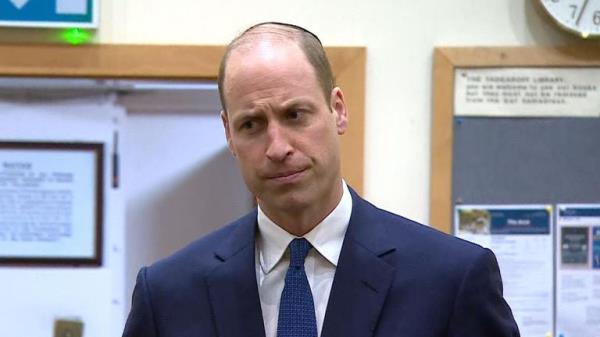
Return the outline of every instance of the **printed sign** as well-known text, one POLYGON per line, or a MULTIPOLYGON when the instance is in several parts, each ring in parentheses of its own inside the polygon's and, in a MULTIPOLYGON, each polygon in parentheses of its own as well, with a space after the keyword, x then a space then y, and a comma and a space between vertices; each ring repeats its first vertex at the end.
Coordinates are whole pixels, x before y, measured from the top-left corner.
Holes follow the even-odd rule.
POLYGON ((96 28, 98 20, 98 0, 0 0, 0 26, 33 27, 66 27, 89 28, 96 28))
POLYGON ((475 69, 461 68, 455 71, 455 116, 526 117, 600 117, 600 69, 530 68, 479 68, 475 69))

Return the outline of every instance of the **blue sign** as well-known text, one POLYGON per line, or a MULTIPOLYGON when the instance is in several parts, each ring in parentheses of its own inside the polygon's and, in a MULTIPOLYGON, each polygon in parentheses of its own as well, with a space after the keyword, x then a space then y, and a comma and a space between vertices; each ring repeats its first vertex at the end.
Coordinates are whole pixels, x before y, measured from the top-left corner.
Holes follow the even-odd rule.
POLYGON ((593 227, 592 230, 592 265, 594 269, 600 269, 600 227, 593 227))
POLYGON ((550 234, 551 215, 549 211, 545 209, 490 209, 489 212, 491 216, 491 234, 550 234))
POLYGON ((63 27, 86 28, 96 28, 98 20, 97 16, 98 8, 97 0, 0 0, 0 26, 37 27, 63 27))
POLYGON ((559 208, 559 216, 564 217, 600 217, 600 207, 569 207, 565 208, 559 208))

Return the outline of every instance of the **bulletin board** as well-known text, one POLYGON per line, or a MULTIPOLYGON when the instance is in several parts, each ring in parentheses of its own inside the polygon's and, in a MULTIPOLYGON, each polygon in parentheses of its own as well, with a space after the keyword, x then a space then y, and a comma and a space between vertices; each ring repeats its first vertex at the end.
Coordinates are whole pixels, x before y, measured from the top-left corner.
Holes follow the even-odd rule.
POLYGON ((517 204, 596 203, 600 202, 600 103, 595 110, 593 102, 590 108, 593 112, 587 116, 566 115, 517 117, 511 116, 457 116, 455 110, 456 76, 462 76, 461 70, 478 69, 531 69, 535 70, 544 69, 581 70, 598 74, 596 84, 600 86, 600 52, 597 44, 592 43, 574 47, 510 47, 436 48, 434 52, 433 81, 433 100, 430 196, 430 224, 438 229, 448 233, 452 232, 453 207, 462 204, 517 204))
MULTIPOLYGON (((88 45, 74 46, 54 44, 0 44, 0 76, 75 78, 185 80, 216 80, 220 61, 226 46, 203 46, 127 45, 88 45)), ((364 119, 366 52, 365 47, 325 47, 337 84, 344 90, 346 103, 350 112, 349 126, 341 140, 342 174, 348 183, 361 194, 363 190, 364 162, 364 119)))

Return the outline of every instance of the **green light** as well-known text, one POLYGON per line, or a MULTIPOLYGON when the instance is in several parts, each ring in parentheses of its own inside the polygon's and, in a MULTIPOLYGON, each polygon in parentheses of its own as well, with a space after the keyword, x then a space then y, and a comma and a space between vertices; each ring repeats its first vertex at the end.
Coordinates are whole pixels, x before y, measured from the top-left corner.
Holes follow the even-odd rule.
POLYGON ((87 31, 82 29, 76 28, 71 28, 63 31, 61 35, 63 40, 72 45, 78 45, 87 42, 91 39, 91 34, 87 31))

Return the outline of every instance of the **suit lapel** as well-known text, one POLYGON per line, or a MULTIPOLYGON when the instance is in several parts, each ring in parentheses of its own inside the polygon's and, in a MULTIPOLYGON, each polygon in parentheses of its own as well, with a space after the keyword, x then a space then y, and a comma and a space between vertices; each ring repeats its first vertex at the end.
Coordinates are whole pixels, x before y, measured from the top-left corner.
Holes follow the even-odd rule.
POLYGON ((342 248, 328 304, 321 336, 326 337, 343 336, 347 337, 356 336, 364 337, 372 335, 377 326, 378 319, 394 276, 395 269, 384 261, 383 257, 394 253, 395 248, 388 240, 385 227, 379 218, 373 216, 372 206, 357 196, 355 192, 351 191, 353 202, 352 214, 342 248))
POLYGON ((241 336, 264 337, 265 335, 260 300, 256 281, 255 262, 255 249, 256 211, 239 220, 239 224, 232 234, 215 253, 215 257, 221 262, 207 278, 207 284, 217 330, 218 337, 237 337, 241 336))

